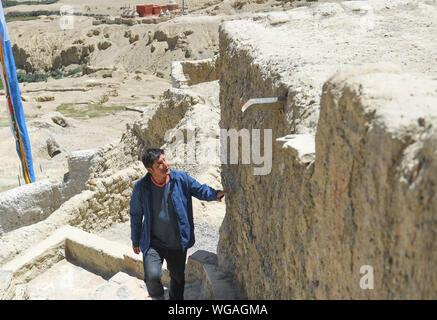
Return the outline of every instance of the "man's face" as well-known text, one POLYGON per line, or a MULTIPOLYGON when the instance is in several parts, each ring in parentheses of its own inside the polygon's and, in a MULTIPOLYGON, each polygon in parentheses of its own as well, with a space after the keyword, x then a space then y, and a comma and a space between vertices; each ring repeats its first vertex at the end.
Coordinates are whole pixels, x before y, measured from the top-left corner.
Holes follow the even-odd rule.
POLYGON ((170 173, 170 168, 169 164, 166 159, 164 154, 161 154, 159 158, 155 160, 153 165, 152 168, 147 168, 148 172, 155 178, 159 180, 160 180, 167 177, 170 173))

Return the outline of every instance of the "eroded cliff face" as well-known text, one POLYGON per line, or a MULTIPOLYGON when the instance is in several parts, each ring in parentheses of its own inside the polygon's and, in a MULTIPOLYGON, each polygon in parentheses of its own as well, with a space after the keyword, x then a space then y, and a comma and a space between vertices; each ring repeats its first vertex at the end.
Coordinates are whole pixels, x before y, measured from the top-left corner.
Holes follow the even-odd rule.
POLYGON ((436 80, 432 78, 437 68, 429 52, 436 45, 429 43, 426 34, 421 40, 424 50, 412 49, 406 38, 419 40, 416 32, 423 26, 412 20, 406 24, 397 24, 388 37, 388 23, 395 23, 397 17, 416 16, 418 20, 435 25, 429 18, 436 6, 430 6, 427 14, 418 4, 404 4, 388 8, 370 7, 374 14, 372 32, 344 33, 362 20, 352 12, 370 10, 367 3, 357 3, 357 9, 345 2, 289 11, 285 13, 258 15, 249 20, 224 22, 220 30, 221 75, 220 79, 221 129, 272 129, 272 169, 268 175, 254 175, 255 164, 243 164, 240 156, 238 165, 222 164, 222 183, 233 190, 226 201, 226 215, 221 228, 218 255, 220 266, 235 277, 243 293, 251 299, 380 299, 433 298, 437 289, 437 279, 432 270, 437 260, 433 247, 436 240, 436 198, 435 107, 437 101, 436 80), (282 110, 272 111, 267 105, 241 112, 241 108, 250 98, 286 97, 282 110), (372 266, 374 273, 374 290, 364 290, 359 286, 363 276, 359 269, 365 265, 372 266), (391 59, 395 64, 367 64, 391 59), (402 53, 408 47, 409 54, 402 53))
POLYGON ((74 29, 61 29, 59 16, 44 16, 28 24, 18 21, 10 22, 10 36, 17 69, 23 70, 27 73, 45 73, 66 68, 71 65, 84 65, 84 73, 88 74, 101 69, 129 72, 141 71, 167 78, 170 77, 171 62, 176 60, 199 59, 212 58, 217 50, 218 38, 217 25, 222 21, 222 17, 201 17, 193 16, 175 20, 175 19, 157 24, 137 24, 129 26, 122 24, 110 24, 92 25, 93 18, 84 16, 74 16, 74 29))

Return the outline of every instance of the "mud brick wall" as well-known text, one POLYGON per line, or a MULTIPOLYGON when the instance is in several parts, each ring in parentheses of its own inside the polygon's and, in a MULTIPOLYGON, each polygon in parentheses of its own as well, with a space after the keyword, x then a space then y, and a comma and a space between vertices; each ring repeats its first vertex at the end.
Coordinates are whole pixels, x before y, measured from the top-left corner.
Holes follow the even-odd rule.
MULTIPOLYGON (((261 15, 242 21, 224 22, 220 28, 220 79, 221 129, 273 129, 272 170, 269 175, 253 175, 254 164, 229 164, 222 165, 222 186, 231 188, 232 192, 226 199, 226 214, 220 230, 220 239, 217 251, 220 266, 234 276, 246 297, 256 299, 433 299, 437 291, 437 279, 433 270, 437 260, 434 248, 437 233, 436 188, 436 129, 437 82, 433 77, 437 68, 427 51, 414 51, 425 63, 420 64, 409 54, 401 55, 405 44, 401 38, 386 39, 385 26, 399 15, 410 14, 427 18, 414 10, 424 9, 409 6, 386 12, 381 11, 371 38, 364 34, 348 39, 348 46, 344 46, 345 32, 339 29, 354 23, 346 2, 340 5, 336 4, 290 12, 261 15), (264 107, 242 113, 241 108, 250 98, 286 97, 283 109, 273 112, 264 107), (309 158, 300 157, 300 146, 274 140, 291 134, 313 137, 315 148, 309 158), (362 265, 371 265, 374 271, 374 290, 363 290, 360 286, 362 265), (382 39, 391 42, 390 50, 383 52, 397 65, 384 63, 373 64, 382 58, 375 53, 374 45, 382 39), (316 18, 330 27, 317 29, 316 18), (328 43, 318 41, 327 36, 334 41, 328 43), (338 24, 332 17, 341 18, 345 25, 338 24), (293 33, 297 25, 302 33, 293 33), (361 55, 353 55, 359 46, 361 55)), ((398 25, 399 33, 413 35, 417 23, 412 20, 410 26, 398 25)))

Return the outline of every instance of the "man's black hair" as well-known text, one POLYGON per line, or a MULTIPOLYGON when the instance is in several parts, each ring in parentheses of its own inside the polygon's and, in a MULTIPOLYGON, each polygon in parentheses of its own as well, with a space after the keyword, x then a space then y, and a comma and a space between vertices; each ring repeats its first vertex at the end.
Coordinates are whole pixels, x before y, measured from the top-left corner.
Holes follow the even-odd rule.
POLYGON ((152 168, 153 165, 155 160, 159 158, 161 154, 164 154, 164 150, 155 148, 150 148, 152 149, 147 149, 143 154, 141 159, 143 163, 146 168, 152 168))

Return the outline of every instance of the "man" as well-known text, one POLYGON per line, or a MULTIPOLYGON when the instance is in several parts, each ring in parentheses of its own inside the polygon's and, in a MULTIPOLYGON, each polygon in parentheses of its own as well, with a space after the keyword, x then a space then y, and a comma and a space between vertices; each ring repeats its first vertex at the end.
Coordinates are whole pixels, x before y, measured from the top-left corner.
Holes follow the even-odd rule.
POLYGON ((187 250, 195 243, 192 204, 192 195, 200 200, 221 202, 222 198, 230 190, 218 191, 204 184, 202 185, 183 171, 171 171, 162 149, 147 149, 142 156, 142 161, 148 172, 146 176, 136 182, 133 191, 130 202, 131 230, 131 238, 133 246, 133 250, 136 254, 143 253, 144 279, 150 296, 154 299, 164 299, 164 289, 161 281, 163 260, 166 260, 171 279, 170 283, 169 298, 183 300, 185 280, 184 273, 187 250))

